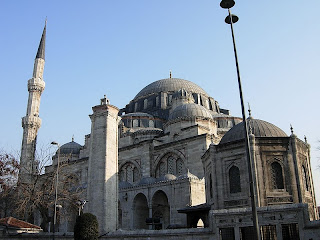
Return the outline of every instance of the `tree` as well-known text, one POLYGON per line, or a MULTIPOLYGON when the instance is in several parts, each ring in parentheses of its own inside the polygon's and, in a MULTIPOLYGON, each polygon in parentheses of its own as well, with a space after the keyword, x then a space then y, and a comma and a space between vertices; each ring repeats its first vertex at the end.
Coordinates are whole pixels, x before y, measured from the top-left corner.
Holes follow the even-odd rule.
POLYGON ((96 216, 90 213, 82 213, 81 215, 77 217, 76 223, 74 227, 74 239, 77 240, 97 240, 98 238, 99 231, 98 222, 96 216))
POLYGON ((19 168, 19 164, 15 157, 14 157, 10 154, 6 154, 2 152, 0 154, 0 218, 5 217, 7 217, 12 214, 12 210, 13 210, 15 205, 13 200, 16 190, 16 185, 18 176, 19 168))
MULTIPOLYGON (((38 173, 30 173, 32 177, 30 181, 22 183, 18 181, 17 182, 19 166, 18 161, 11 155, 5 154, 1 154, 0 165, 1 174, 0 177, 1 181, 0 186, 2 190, 0 198, 1 209, 7 209, 3 215, 8 216, 14 216, 34 224, 35 215, 40 215, 41 219, 41 227, 44 231, 48 231, 49 222, 53 221, 54 204, 55 196, 55 187, 57 172, 57 166, 50 166, 53 153, 50 147, 47 148, 41 148, 36 154, 36 161, 38 165, 38 173), (8 194, 3 194, 5 189, 8 194)), ((62 211, 75 213, 71 216, 75 218, 78 209, 77 202, 81 197, 83 190, 77 180, 70 175, 70 162, 61 162, 59 169, 59 174, 58 193, 57 200, 58 204, 64 206, 62 211)), ((70 216, 71 214, 64 214, 70 216)))

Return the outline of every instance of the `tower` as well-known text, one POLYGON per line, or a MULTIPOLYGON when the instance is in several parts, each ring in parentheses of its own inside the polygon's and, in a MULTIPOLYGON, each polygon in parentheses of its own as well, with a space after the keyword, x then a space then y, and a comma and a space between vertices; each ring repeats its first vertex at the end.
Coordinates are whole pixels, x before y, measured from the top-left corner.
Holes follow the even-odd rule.
POLYGON ((21 151, 20 164, 19 181, 22 183, 26 183, 31 180, 32 175, 36 173, 38 165, 35 160, 35 156, 37 133, 41 125, 41 120, 39 117, 39 113, 40 101, 41 95, 45 87, 45 83, 43 80, 43 73, 45 61, 45 48, 46 28, 46 24, 45 24, 40 42, 34 63, 34 67, 33 74, 32 78, 28 80, 28 90, 29 94, 27 108, 26 116, 22 118, 23 135, 21 151))
POLYGON ((103 233, 116 230, 118 222, 118 159, 118 126, 120 119, 118 116, 119 109, 117 107, 110 105, 105 96, 101 101, 101 104, 93 107, 93 113, 90 117, 92 122, 91 128, 89 161, 88 192, 88 211, 97 216, 99 223, 100 232, 103 233))

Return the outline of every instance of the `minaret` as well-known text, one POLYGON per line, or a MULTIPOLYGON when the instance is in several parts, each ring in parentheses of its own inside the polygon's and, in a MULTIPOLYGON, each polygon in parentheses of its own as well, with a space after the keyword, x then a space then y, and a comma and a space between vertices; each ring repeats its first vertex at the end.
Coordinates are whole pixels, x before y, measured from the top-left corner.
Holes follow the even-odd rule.
POLYGON ((28 101, 26 116, 22 118, 23 135, 21 153, 20 164, 19 181, 22 183, 27 183, 30 181, 33 174, 37 173, 38 165, 35 160, 35 156, 37 133, 41 125, 41 120, 39 117, 39 113, 40 101, 41 95, 45 87, 45 83, 43 80, 43 73, 45 61, 45 49, 46 27, 46 22, 45 24, 35 60, 33 74, 32 78, 28 80, 28 90, 29 94, 28 101))

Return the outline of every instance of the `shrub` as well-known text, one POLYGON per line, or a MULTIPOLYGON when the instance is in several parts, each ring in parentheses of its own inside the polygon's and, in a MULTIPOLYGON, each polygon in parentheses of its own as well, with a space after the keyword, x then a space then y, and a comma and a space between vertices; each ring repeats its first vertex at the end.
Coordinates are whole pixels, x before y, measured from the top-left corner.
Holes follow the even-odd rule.
POLYGON ((96 216, 90 213, 84 213, 77 217, 75 226, 74 227, 74 239, 77 240, 97 240, 99 232, 98 223, 96 216))

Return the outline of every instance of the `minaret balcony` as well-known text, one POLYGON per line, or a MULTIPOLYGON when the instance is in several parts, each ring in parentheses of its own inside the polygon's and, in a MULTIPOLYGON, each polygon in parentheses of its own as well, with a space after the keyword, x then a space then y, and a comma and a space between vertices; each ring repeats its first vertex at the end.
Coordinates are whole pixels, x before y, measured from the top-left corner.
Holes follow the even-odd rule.
POLYGON ((37 91, 42 92, 44 90, 45 86, 45 82, 40 78, 32 78, 28 80, 28 91, 37 91))
POLYGON ((22 125, 23 129, 25 127, 33 127, 40 128, 42 121, 40 118, 41 117, 35 116, 26 116, 22 118, 22 125))

